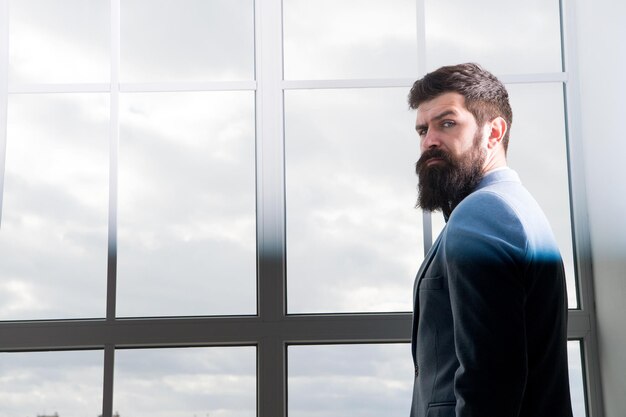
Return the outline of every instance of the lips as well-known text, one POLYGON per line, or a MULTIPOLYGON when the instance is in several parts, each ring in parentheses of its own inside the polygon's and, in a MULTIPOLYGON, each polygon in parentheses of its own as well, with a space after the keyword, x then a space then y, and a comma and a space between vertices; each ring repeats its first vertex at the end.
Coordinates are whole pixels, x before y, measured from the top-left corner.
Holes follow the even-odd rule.
POLYGON ((429 166, 436 163, 443 162, 445 161, 441 158, 437 157, 432 157, 434 158, 431 158, 426 161, 426 165, 429 166))

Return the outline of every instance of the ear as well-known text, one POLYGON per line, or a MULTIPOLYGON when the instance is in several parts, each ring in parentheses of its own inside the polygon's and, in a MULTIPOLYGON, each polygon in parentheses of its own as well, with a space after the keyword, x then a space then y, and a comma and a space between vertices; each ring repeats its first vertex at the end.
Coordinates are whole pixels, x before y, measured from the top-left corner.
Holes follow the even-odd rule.
POLYGON ((491 149, 495 148, 499 144, 501 144, 506 132, 507 132, 508 127, 507 123, 502 117, 498 116, 490 122, 489 121, 487 125, 489 129, 488 144, 488 148, 491 149))

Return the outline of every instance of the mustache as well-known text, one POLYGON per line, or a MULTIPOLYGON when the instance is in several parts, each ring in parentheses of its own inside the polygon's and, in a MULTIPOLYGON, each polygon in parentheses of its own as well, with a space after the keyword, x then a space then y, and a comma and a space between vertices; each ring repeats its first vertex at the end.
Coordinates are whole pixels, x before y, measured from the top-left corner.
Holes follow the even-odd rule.
POLYGON ((430 149, 423 152, 419 159, 416 163, 415 167, 418 174, 425 167, 428 160, 435 158, 443 160, 447 165, 455 165, 453 159, 450 154, 440 149, 430 149))

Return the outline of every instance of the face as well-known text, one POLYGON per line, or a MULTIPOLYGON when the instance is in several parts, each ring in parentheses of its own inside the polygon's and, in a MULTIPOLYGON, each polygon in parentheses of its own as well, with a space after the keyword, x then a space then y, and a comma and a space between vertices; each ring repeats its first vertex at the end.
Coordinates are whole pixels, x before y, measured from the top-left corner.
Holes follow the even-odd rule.
POLYGON ((477 125, 474 116, 465 108, 463 96, 457 93, 445 93, 420 105, 417 110, 416 130, 420 138, 420 146, 422 154, 416 165, 416 172, 419 178, 419 191, 418 206, 430 211, 441 210, 448 216, 456 205, 476 187, 482 178, 487 151, 486 131, 477 125))
MULTIPOLYGON (((422 154, 432 149, 439 149, 448 153, 452 156, 458 157, 474 146, 474 139, 478 129, 474 116, 466 109, 464 97, 457 93, 451 92, 440 95, 429 101, 423 103, 417 108, 416 130, 420 138, 420 147, 422 154)), ((440 163, 438 159, 432 159, 428 164, 435 164, 440 163)))

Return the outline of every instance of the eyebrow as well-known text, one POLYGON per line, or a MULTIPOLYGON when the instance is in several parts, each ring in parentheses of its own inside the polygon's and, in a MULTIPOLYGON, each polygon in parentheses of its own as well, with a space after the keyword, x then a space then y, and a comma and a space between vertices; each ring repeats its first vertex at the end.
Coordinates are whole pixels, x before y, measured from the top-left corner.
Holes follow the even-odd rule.
MULTIPOLYGON (((455 110, 449 109, 451 110, 446 110, 440 113, 432 118, 431 121, 436 121, 450 115, 455 115, 457 114, 455 110)), ((416 131, 418 131, 422 129, 427 128, 427 124, 417 124, 415 127, 416 131)))

